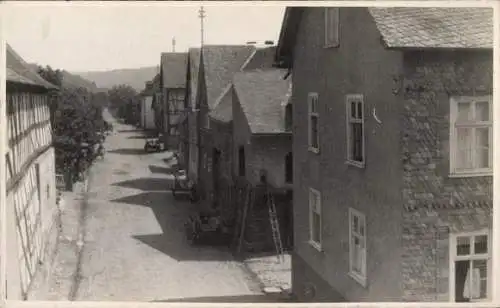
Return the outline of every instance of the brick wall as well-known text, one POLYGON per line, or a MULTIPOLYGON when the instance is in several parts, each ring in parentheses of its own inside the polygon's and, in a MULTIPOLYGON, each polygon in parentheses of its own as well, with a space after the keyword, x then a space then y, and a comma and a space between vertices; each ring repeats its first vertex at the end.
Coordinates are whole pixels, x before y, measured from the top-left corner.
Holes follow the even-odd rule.
POLYGON ((449 267, 448 252, 449 233, 479 230, 485 228, 491 229, 492 189, 492 176, 461 178, 449 178, 449 98, 454 95, 483 95, 492 93, 492 58, 490 52, 413 52, 405 54, 405 70, 403 87, 404 109, 402 120, 402 160, 404 168, 403 187, 402 193, 406 210, 403 225, 403 243, 404 249, 403 270, 404 299, 412 301, 437 300, 447 301, 449 297, 448 291, 449 267))

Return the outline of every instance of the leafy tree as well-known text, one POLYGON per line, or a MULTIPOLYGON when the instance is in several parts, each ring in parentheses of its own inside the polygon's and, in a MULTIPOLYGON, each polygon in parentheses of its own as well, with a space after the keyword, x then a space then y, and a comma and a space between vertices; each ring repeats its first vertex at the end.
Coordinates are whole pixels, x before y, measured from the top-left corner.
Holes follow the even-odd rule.
POLYGON ((128 85, 119 85, 112 88, 108 91, 109 104, 111 108, 118 117, 124 119, 126 123, 130 124, 134 124, 138 122, 140 118, 140 99, 139 95, 135 89, 128 85))
POLYGON ((52 83, 59 86, 60 90, 52 97, 51 106, 51 119, 53 131, 54 145, 56 153, 56 167, 59 171, 66 170, 71 170, 75 174, 82 171, 82 161, 88 166, 93 158, 93 152, 94 146, 102 142, 103 133, 106 128, 105 122, 102 116, 103 109, 108 105, 106 93, 92 93, 89 89, 83 88, 72 88, 64 87, 63 77, 60 70, 53 70, 50 66, 38 68, 38 72, 43 78, 52 83))

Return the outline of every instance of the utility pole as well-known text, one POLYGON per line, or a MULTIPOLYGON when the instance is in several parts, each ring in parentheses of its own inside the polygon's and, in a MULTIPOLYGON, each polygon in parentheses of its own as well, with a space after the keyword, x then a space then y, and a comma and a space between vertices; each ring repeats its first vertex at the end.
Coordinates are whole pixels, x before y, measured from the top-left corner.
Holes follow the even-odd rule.
POLYGON ((175 51, 176 40, 174 36, 172 39, 172 52, 176 52, 175 51))
POLYGON ((198 17, 200 18, 201 26, 201 46, 205 45, 204 44, 204 19, 206 16, 205 14, 206 12, 203 7, 202 5, 199 10, 199 14, 198 17))

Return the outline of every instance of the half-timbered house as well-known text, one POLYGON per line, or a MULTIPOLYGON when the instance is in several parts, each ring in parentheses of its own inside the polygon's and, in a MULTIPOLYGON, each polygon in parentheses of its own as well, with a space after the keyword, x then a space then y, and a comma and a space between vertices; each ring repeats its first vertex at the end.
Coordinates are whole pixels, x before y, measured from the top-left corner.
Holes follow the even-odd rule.
POLYGON ((45 256, 54 248, 55 238, 57 234, 54 222, 56 212, 55 158, 52 143, 52 138, 49 107, 51 90, 58 90, 55 86, 46 81, 40 76, 29 68, 27 63, 7 44, 6 55, 6 97, 7 125, 6 172, 6 231, 9 235, 6 240, 7 248, 7 268, 6 275, 8 283, 6 293, 9 300, 24 299, 35 274, 45 260, 45 256))

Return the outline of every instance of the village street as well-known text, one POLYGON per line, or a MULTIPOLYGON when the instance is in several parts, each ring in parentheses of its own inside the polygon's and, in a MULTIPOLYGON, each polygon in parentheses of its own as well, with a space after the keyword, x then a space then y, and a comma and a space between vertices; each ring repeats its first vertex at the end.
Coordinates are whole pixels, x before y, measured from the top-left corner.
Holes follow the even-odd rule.
POLYGON ((67 293, 61 285, 69 283, 57 280, 72 278, 69 300, 171 301, 228 301, 235 302, 264 300, 257 285, 239 262, 233 260, 230 252, 223 248, 193 247, 188 244, 184 236, 183 225, 192 205, 186 201, 175 201, 169 190, 173 178, 168 173, 168 164, 163 160, 171 155, 167 152, 146 155, 143 150, 144 140, 143 133, 131 126, 119 124, 106 112, 105 116, 114 126, 114 133, 108 137, 105 144, 106 154, 103 160, 98 160, 91 170, 89 177, 87 191, 83 200, 85 204, 79 228, 83 231, 83 245, 80 261, 70 262, 60 257, 51 280, 51 296, 37 295, 37 299, 64 300, 67 293), (66 277, 56 268, 72 262, 79 273, 66 277))

